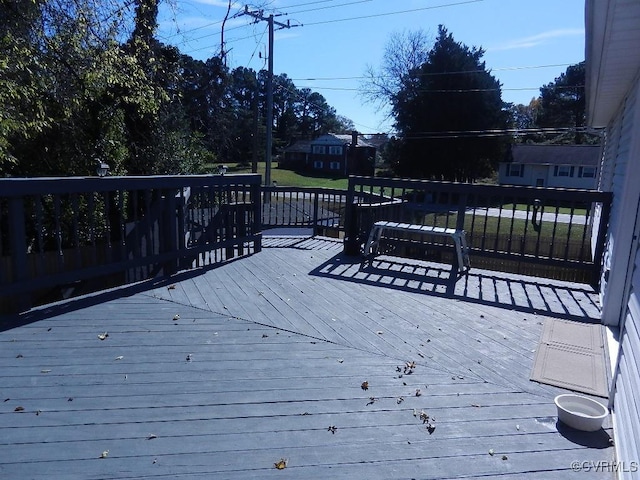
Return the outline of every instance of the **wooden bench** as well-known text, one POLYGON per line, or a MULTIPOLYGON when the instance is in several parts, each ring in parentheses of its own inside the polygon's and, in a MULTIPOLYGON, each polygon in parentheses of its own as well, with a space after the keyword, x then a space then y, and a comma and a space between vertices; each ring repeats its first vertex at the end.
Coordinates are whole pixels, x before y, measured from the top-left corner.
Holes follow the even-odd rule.
POLYGON ((469 258, 465 232, 461 230, 431 226, 393 222, 389 221, 378 221, 374 223, 364 249, 364 253, 367 258, 372 259, 379 253, 380 240, 385 230, 388 231, 394 231, 450 237, 454 241, 457 258, 457 263, 458 271, 462 272, 466 269, 470 269, 470 262, 469 258))

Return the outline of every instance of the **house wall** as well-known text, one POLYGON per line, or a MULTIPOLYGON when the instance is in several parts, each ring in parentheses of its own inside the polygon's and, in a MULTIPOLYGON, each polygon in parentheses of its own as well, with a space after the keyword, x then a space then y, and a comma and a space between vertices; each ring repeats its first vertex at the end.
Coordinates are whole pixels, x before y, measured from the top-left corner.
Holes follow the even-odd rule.
MULTIPOLYGON (((614 414, 614 432, 618 461, 625 465, 639 461, 640 442, 640 246, 640 83, 637 79, 623 104, 607 127, 600 181, 600 189, 613 191, 613 201, 605 253, 603 261, 603 273, 601 285, 602 321, 618 332, 619 347, 610 400, 614 414)), ((636 476, 638 472, 620 471, 619 478, 627 480, 636 476)))
MULTIPOLYGON (((542 164, 525 164, 522 176, 507 176, 508 163, 504 162, 499 165, 499 183, 503 185, 513 185, 538 186, 562 188, 595 189, 597 184, 597 178, 589 177, 579 177, 580 166, 573 166, 573 176, 555 176, 555 166, 542 164), (538 184, 540 179, 543 184, 538 184)), ((596 177, 598 176, 596 171, 596 177)))

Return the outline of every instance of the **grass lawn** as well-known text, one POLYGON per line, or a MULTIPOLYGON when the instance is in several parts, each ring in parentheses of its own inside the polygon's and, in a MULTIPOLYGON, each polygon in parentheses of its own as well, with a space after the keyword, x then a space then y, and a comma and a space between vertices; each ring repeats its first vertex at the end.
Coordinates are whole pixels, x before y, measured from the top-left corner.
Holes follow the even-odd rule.
MULTIPOLYGON (((321 187, 347 190, 348 184, 348 178, 335 178, 324 176, 320 176, 302 175, 291 170, 281 169, 277 167, 277 162, 273 162, 271 172, 271 180, 276 181, 278 186, 313 187, 321 187)), ((251 166, 238 165, 230 166, 227 171, 230 174, 238 174, 251 173, 251 166)), ((266 162, 258 162, 258 172, 264 180, 266 162)), ((209 171, 215 172, 217 168, 216 163, 208 166, 209 171)))

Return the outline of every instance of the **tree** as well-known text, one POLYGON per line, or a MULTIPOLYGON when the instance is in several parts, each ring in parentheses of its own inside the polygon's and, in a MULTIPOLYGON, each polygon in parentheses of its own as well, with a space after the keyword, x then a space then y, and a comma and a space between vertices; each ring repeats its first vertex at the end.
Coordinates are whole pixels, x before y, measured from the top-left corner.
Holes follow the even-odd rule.
POLYGON ((573 129, 573 135, 547 135, 546 140, 555 143, 572 143, 579 144, 585 142, 584 128, 586 119, 585 72, 585 61, 568 67, 565 73, 563 73, 552 82, 540 88, 540 108, 536 118, 537 126, 545 128, 556 127, 573 129))
POLYGON ((401 136, 401 146, 395 169, 398 174, 416 177, 464 181, 469 181, 491 173, 496 167, 503 153, 506 139, 498 133, 506 128, 508 118, 501 98, 500 83, 486 69, 485 63, 481 61, 484 51, 480 48, 470 48, 455 41, 445 27, 439 25, 439 35, 424 64, 410 72, 403 82, 401 90, 393 97, 393 111, 396 127, 401 136))
POLYGON ((426 62, 429 50, 428 46, 431 42, 424 30, 406 31, 393 34, 385 46, 381 68, 376 69, 368 64, 364 77, 364 81, 360 87, 360 94, 367 102, 371 102, 383 109, 387 109, 393 99, 403 88, 411 72, 415 70, 426 62))

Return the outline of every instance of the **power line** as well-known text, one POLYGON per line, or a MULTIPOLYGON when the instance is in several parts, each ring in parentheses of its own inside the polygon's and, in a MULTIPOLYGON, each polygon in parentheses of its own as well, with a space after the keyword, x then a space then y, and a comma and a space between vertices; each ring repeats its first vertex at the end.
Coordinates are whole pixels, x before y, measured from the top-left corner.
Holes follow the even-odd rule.
POLYGON ((354 17, 315 22, 304 24, 307 26, 311 26, 357 20, 360 20, 385 16, 395 15, 435 9, 470 4, 485 1, 483 0, 465 0, 467 1, 431 6, 407 10, 390 12, 368 15, 363 15, 354 17))

